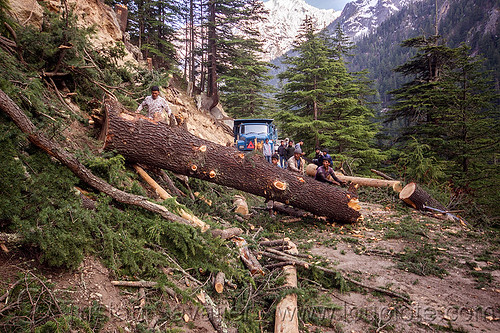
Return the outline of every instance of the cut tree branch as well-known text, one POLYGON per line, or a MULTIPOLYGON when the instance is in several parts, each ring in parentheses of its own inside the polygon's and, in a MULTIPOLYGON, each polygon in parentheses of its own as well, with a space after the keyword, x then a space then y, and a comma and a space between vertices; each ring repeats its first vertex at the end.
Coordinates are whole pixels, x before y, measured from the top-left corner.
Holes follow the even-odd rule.
MULTIPOLYGON (((259 253, 262 255, 275 260, 285 262, 292 262, 296 265, 304 268, 309 269, 313 267, 326 273, 334 276, 340 272, 316 265, 313 265, 305 261, 294 258, 292 256, 285 253, 274 250, 273 253, 266 251, 260 251, 259 253)), ((410 301, 408 297, 395 292, 389 290, 367 285, 363 283, 357 281, 353 279, 342 275, 343 279, 351 283, 367 289, 375 291, 386 294, 393 297, 399 298, 407 302, 410 301)))

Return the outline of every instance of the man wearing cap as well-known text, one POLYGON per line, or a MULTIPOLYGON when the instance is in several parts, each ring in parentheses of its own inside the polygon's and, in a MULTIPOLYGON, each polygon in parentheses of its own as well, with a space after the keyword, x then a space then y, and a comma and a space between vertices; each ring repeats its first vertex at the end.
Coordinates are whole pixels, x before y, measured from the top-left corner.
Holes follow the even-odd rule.
POLYGON ((315 156, 312 161, 314 161, 312 162, 318 166, 318 167, 322 165, 321 162, 323 158, 322 157, 322 153, 320 148, 318 147, 316 147, 315 150, 315 156))
POLYGON ((298 148, 301 152, 302 154, 302 148, 303 142, 304 141, 300 140, 295 144, 295 149, 297 150, 298 148))
POLYGON ((295 149, 294 154, 287 162, 288 164, 288 169, 292 171, 293 172, 298 173, 302 175, 304 173, 305 161, 301 156, 302 156, 302 151, 299 149, 295 149))

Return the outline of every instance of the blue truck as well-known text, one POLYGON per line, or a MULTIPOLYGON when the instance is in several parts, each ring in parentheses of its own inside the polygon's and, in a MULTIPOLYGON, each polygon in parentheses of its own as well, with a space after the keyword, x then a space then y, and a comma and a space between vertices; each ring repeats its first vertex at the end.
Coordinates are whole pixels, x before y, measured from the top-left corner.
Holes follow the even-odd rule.
POLYGON ((234 136, 234 141, 238 150, 243 151, 252 151, 256 149, 256 147, 261 147, 265 140, 268 139, 271 144, 273 153, 275 150, 275 146, 277 149, 277 142, 278 136, 277 129, 272 119, 235 119, 233 128, 234 136))

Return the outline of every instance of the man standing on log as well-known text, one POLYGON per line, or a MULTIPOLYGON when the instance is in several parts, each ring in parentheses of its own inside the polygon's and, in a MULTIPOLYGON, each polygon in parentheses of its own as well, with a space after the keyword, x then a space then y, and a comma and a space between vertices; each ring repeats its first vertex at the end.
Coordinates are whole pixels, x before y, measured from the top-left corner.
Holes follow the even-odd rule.
POLYGON ((322 160, 323 165, 319 167, 318 168, 316 172, 315 179, 321 182, 324 182, 336 185, 342 185, 342 186, 346 185, 346 183, 337 178, 333 170, 330 166, 330 161, 327 159, 322 160), (333 181, 328 179, 328 175, 329 176, 333 179, 333 181))
POLYGON ((159 87, 154 85, 151 89, 151 95, 146 97, 142 103, 139 106, 136 111, 138 114, 146 105, 148 113, 147 116, 154 120, 162 120, 164 117, 164 112, 168 113, 167 114, 167 119, 170 119, 172 112, 167 102, 163 97, 159 96, 159 87))

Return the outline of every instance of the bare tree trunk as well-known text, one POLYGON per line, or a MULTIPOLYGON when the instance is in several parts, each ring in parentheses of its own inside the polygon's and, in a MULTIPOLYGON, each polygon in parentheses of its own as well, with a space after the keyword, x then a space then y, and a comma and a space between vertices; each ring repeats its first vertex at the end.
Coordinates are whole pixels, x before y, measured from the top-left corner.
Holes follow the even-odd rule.
POLYGON ((212 104, 208 110, 209 110, 216 106, 219 101, 219 97, 217 85, 217 64, 216 27, 216 8, 215 10, 216 2, 213 0, 209 0, 209 15, 208 48, 209 53, 208 58, 209 63, 208 84, 208 97, 212 97, 212 104))
MULTIPOLYGON (((297 294, 289 294, 280 300, 276 307, 275 318, 275 326, 274 333, 299 333, 297 299, 297 294)), ((291 264, 283 267, 283 271, 285 278, 285 282, 284 287, 297 288, 297 273, 295 265, 291 264)), ((289 241, 288 243, 291 247, 290 254, 299 254, 295 244, 289 241)))
POLYGON ((272 166, 259 154, 245 154, 232 147, 226 147, 199 138, 179 127, 171 127, 165 124, 121 113, 123 107, 113 100, 105 101, 107 112, 105 142, 105 148, 118 151, 129 161, 169 170, 176 173, 194 177, 237 189, 306 210, 320 216, 325 216, 340 222, 349 223, 356 222, 361 216, 357 198, 341 189, 272 166))

